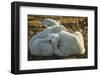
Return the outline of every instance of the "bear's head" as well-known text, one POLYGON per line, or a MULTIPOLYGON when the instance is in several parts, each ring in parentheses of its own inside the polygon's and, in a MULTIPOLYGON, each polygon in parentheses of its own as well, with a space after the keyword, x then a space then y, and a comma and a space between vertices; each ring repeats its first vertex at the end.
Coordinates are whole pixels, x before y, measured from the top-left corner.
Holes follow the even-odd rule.
POLYGON ((48 37, 49 42, 53 45, 56 45, 57 46, 59 42, 59 35, 56 33, 51 33, 53 34, 49 34, 48 37))
POLYGON ((59 24, 56 20, 48 18, 43 20, 43 25, 46 27, 58 26, 59 24))

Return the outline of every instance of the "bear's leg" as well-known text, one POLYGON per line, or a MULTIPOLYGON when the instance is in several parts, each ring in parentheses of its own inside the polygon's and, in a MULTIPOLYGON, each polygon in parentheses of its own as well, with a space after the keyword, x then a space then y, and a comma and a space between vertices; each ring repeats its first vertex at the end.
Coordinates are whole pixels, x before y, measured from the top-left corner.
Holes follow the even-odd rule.
POLYGON ((79 43, 81 50, 80 54, 84 54, 85 52, 84 44, 84 40, 83 35, 79 32, 78 31, 73 34, 78 38, 79 42, 79 43))
POLYGON ((64 56, 64 55, 61 51, 57 46, 55 46, 53 47, 54 53, 55 55, 60 56, 64 56))

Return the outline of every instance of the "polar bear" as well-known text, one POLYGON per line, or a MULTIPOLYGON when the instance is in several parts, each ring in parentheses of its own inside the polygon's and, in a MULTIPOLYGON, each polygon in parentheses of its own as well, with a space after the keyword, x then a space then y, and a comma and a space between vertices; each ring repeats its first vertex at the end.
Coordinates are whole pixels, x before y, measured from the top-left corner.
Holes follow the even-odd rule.
POLYGON ((42 31, 37 34, 33 36, 29 42, 29 49, 32 47, 30 47, 33 41, 37 39, 42 39, 48 36, 48 34, 54 33, 58 33, 58 32, 66 30, 66 28, 64 26, 60 25, 58 26, 56 26, 48 27, 42 31))
POLYGON ((73 34, 65 31, 60 31, 62 32, 56 33, 51 34, 53 38, 55 35, 58 35, 59 39, 58 37, 59 41, 58 44, 54 47, 54 51, 56 55, 61 56, 67 56, 71 55, 84 54, 85 53, 84 42, 82 34, 79 32, 78 31, 73 34))
POLYGON ((61 31, 66 30, 66 29, 63 25, 59 25, 59 24, 56 20, 48 18, 44 19, 42 23, 43 23, 44 26, 46 26, 46 29, 45 29, 31 38, 31 40, 29 42, 29 49, 32 47, 30 47, 33 41, 37 39, 44 38, 48 36, 48 34, 53 33, 57 33, 61 31))
POLYGON ((43 20, 43 25, 46 27, 59 26, 59 24, 56 20, 48 18, 47 18, 43 20))
POLYGON ((32 42, 30 51, 31 53, 31 55, 40 56, 50 56, 54 55, 54 49, 53 49, 55 46, 56 44, 57 46, 59 38, 58 35, 52 36, 53 35, 49 35, 43 39, 37 39, 33 41, 35 42, 32 42))

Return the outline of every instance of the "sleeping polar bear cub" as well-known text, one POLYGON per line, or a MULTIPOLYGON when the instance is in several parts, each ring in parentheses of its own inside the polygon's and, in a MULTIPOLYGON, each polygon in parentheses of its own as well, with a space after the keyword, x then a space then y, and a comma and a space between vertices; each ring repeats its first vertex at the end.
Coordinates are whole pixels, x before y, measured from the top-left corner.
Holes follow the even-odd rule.
POLYGON ((56 47, 54 46, 58 44, 58 39, 59 39, 58 35, 55 35, 54 37, 51 35, 49 35, 43 39, 36 39, 33 43, 32 41, 31 49, 32 50, 30 50, 32 55, 39 56, 50 56, 54 55, 54 53, 53 50, 54 52, 53 47, 56 47))
POLYGON ((80 32, 76 32, 73 34, 70 33, 65 31, 62 31, 58 33, 50 34, 53 36, 58 35, 59 39, 58 37, 59 41, 58 43, 60 43, 54 47, 55 54, 59 56, 67 56, 71 55, 84 54, 85 53, 84 42, 82 34, 80 32))
POLYGON ((37 39, 42 39, 46 37, 50 34, 53 33, 57 33, 61 31, 65 30, 67 29, 63 26, 59 25, 60 26, 53 26, 49 28, 47 28, 44 30, 40 32, 34 36, 33 36, 29 42, 29 48, 31 48, 32 43, 37 39))

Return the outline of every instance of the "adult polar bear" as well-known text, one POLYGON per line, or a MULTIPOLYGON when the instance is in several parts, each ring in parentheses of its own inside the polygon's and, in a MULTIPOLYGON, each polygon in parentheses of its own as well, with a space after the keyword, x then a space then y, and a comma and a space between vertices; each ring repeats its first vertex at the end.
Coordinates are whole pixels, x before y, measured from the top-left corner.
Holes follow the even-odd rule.
POLYGON ((58 32, 66 30, 67 29, 63 26, 58 24, 55 20, 51 19, 44 19, 43 24, 43 25, 47 27, 47 28, 42 31, 34 36, 33 36, 29 42, 29 47, 30 51, 31 51, 35 49, 32 49, 32 44, 34 41, 38 39, 42 39, 48 36, 48 34, 54 33, 58 33, 58 32))
POLYGON ((84 54, 85 53, 84 42, 82 34, 79 32, 78 31, 73 34, 68 32, 62 31, 61 32, 52 34, 49 34, 53 37, 52 38, 56 36, 57 37, 56 35, 58 35, 59 43, 58 41, 59 44, 55 46, 54 50, 56 55, 61 56, 67 56, 71 55, 84 54), (60 52, 59 53, 59 51, 60 51, 60 52))

